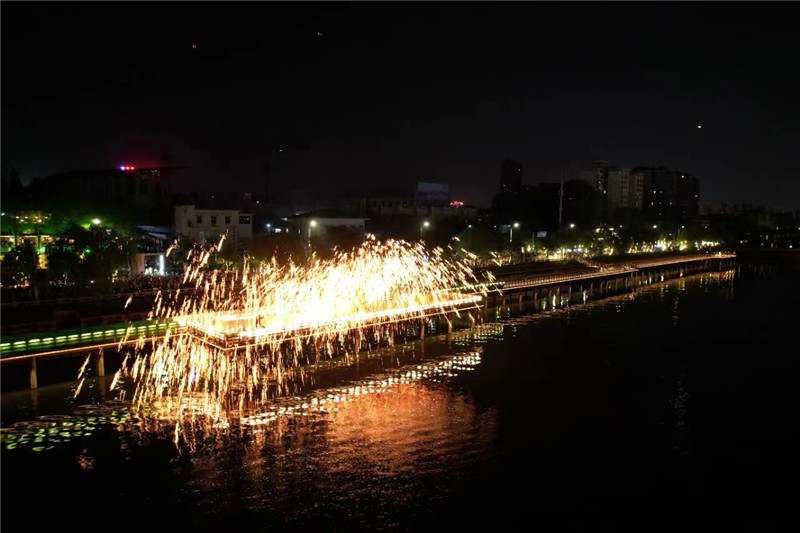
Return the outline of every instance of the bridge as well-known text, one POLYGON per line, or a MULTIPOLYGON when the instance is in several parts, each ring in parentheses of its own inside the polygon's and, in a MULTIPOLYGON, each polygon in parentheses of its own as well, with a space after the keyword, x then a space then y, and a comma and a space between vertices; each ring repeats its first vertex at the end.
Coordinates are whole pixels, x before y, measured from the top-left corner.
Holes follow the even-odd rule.
MULTIPOLYGON (((201 341, 223 350, 235 350, 262 343, 265 336, 274 332, 261 327, 256 316, 231 314, 224 322, 201 322, 178 318, 173 320, 148 320, 61 331, 4 337, 0 343, 0 363, 27 360, 31 362, 30 381, 31 389, 38 386, 36 360, 46 357, 95 353, 98 375, 104 374, 103 348, 113 349, 142 342, 153 342, 164 338, 168 330, 177 333, 187 332, 201 341)), ((482 298, 477 293, 484 290, 501 298, 504 306, 506 295, 516 293, 521 303, 523 296, 534 290, 534 298, 539 299, 539 289, 546 288, 548 300, 559 293, 562 286, 568 287, 571 296, 573 283, 581 283, 580 292, 584 292, 582 282, 618 282, 621 277, 641 276, 644 272, 667 268, 695 266, 700 269, 708 267, 711 262, 721 262, 735 259, 735 253, 716 253, 629 261, 623 264, 593 267, 577 272, 531 276, 517 274, 509 279, 459 288, 452 294, 461 293, 447 302, 447 310, 441 302, 410 308, 390 309, 341 319, 340 324, 326 323, 311 325, 289 320, 292 325, 292 331, 281 331, 285 338, 300 338, 312 336, 314 328, 327 327, 335 329, 349 324, 353 327, 373 327, 398 321, 412 313, 414 320, 443 316, 451 329, 450 314, 482 307, 486 309, 490 298, 482 298)), ((419 337, 424 337, 425 328, 421 327, 419 337)), ((625 283, 633 286, 629 278, 625 283)))
POLYGON ((646 270, 678 265, 693 265, 706 262, 730 260, 736 257, 735 253, 720 253, 713 254, 695 254, 678 257, 671 257, 651 259, 635 259, 625 263, 604 265, 600 263, 595 263, 580 271, 574 271, 563 274, 532 275, 518 274, 510 276, 504 281, 498 281, 490 285, 490 289, 496 289, 506 292, 531 288, 570 283, 585 280, 599 279, 640 272, 646 270))

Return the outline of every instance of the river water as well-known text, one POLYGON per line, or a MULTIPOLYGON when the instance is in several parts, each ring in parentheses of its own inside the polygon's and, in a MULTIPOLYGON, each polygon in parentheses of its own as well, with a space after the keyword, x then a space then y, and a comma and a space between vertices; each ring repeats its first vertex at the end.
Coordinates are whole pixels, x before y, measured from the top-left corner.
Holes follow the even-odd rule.
POLYGON ((796 268, 746 265, 729 272, 707 273, 642 287, 630 293, 526 317, 512 307, 502 311, 500 321, 444 337, 383 349, 346 364, 342 361, 311 373, 285 400, 251 413, 243 429, 184 435, 176 446, 174 435, 128 405, 102 398, 99 379, 87 383, 76 401, 72 399, 76 383, 41 388, 34 404, 29 391, 3 394, 2 530, 207 531, 276 530, 346 531, 509 528, 575 530, 778 529, 791 516, 797 463, 787 441, 796 424, 793 359, 797 356, 800 290, 796 268))

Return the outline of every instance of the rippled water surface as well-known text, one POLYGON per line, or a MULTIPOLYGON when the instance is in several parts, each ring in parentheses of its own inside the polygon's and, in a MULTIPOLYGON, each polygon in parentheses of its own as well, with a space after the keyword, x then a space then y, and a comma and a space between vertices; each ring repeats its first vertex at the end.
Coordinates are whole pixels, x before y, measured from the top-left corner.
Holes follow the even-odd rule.
POLYGON ((312 372, 280 401, 248 413, 224 430, 182 435, 176 447, 173 427, 161 427, 151 414, 103 396, 98 378, 73 402, 74 383, 42 388, 34 399, 28 391, 3 395, 2 524, 5 531, 62 529, 179 531, 300 529, 325 531, 448 528, 603 529, 670 530, 689 527, 767 529, 781 525, 793 501, 781 482, 795 479, 786 439, 796 420, 791 361, 796 355, 799 295, 796 270, 745 268, 736 272, 705 274, 648 286, 627 294, 531 316, 514 307, 500 310, 500 321, 444 337, 382 350, 348 363, 343 361, 312 372))

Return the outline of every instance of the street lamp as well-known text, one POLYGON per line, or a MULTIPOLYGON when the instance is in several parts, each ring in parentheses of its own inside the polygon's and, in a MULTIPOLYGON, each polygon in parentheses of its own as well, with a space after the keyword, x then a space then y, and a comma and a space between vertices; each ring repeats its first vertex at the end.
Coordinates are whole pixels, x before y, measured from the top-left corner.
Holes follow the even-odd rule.
POLYGON ((420 229, 420 239, 422 239, 423 233, 424 230, 430 226, 428 225, 430 225, 428 221, 424 221, 420 229))
POLYGON ((509 242, 513 242, 513 229, 515 228, 519 228, 519 224, 518 222, 514 222, 510 229, 510 237, 509 242))
POLYGON ((316 227, 317 223, 314 219, 309 222, 308 233, 309 247, 311 246, 311 242, 312 228, 316 227))
POLYGON ((101 222, 102 221, 98 218, 93 218, 91 222, 95 225, 99 225, 101 222))
POLYGON ((569 226, 572 229, 576 228, 575 227, 575 223, 570 223, 569 226))

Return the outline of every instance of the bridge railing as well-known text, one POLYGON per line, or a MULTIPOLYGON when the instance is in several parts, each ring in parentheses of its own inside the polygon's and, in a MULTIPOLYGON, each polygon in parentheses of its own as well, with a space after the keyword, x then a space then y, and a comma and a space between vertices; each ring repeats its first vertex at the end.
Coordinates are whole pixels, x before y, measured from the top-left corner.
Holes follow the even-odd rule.
POLYGON ((637 271, 637 268, 625 267, 618 268, 613 267, 611 268, 604 268, 600 270, 592 272, 580 274, 550 275, 552 276, 536 277, 511 281, 503 283, 503 289, 510 289, 526 287, 531 287, 539 285, 547 285, 555 283, 576 281, 577 280, 586 279, 609 276, 637 271))
MULTIPOLYGON (((92 302, 114 300, 123 300, 129 297, 146 296, 154 296, 160 291, 166 295, 177 291, 179 289, 159 289, 145 289, 134 292, 119 293, 100 295, 73 297, 67 297, 33 300, 10 301, 0 304, 3 309, 11 308, 63 304, 92 302)), ((181 294, 195 292, 195 287, 180 289, 181 294)))
POLYGON ((630 263, 637 268, 643 268, 656 266, 660 266, 698 261, 717 259, 729 259, 737 257, 735 253, 724 253, 720 252, 715 254, 699 254, 677 258, 648 260, 635 262, 630 263))
POLYGON ((100 343, 113 343, 123 341, 126 337, 135 338, 162 335, 169 329, 173 329, 178 325, 173 322, 159 321, 161 322, 141 323, 89 331, 59 332, 37 336, 25 339, 0 342, 0 360, 11 356, 41 351, 56 350, 87 345, 92 345, 100 343))

